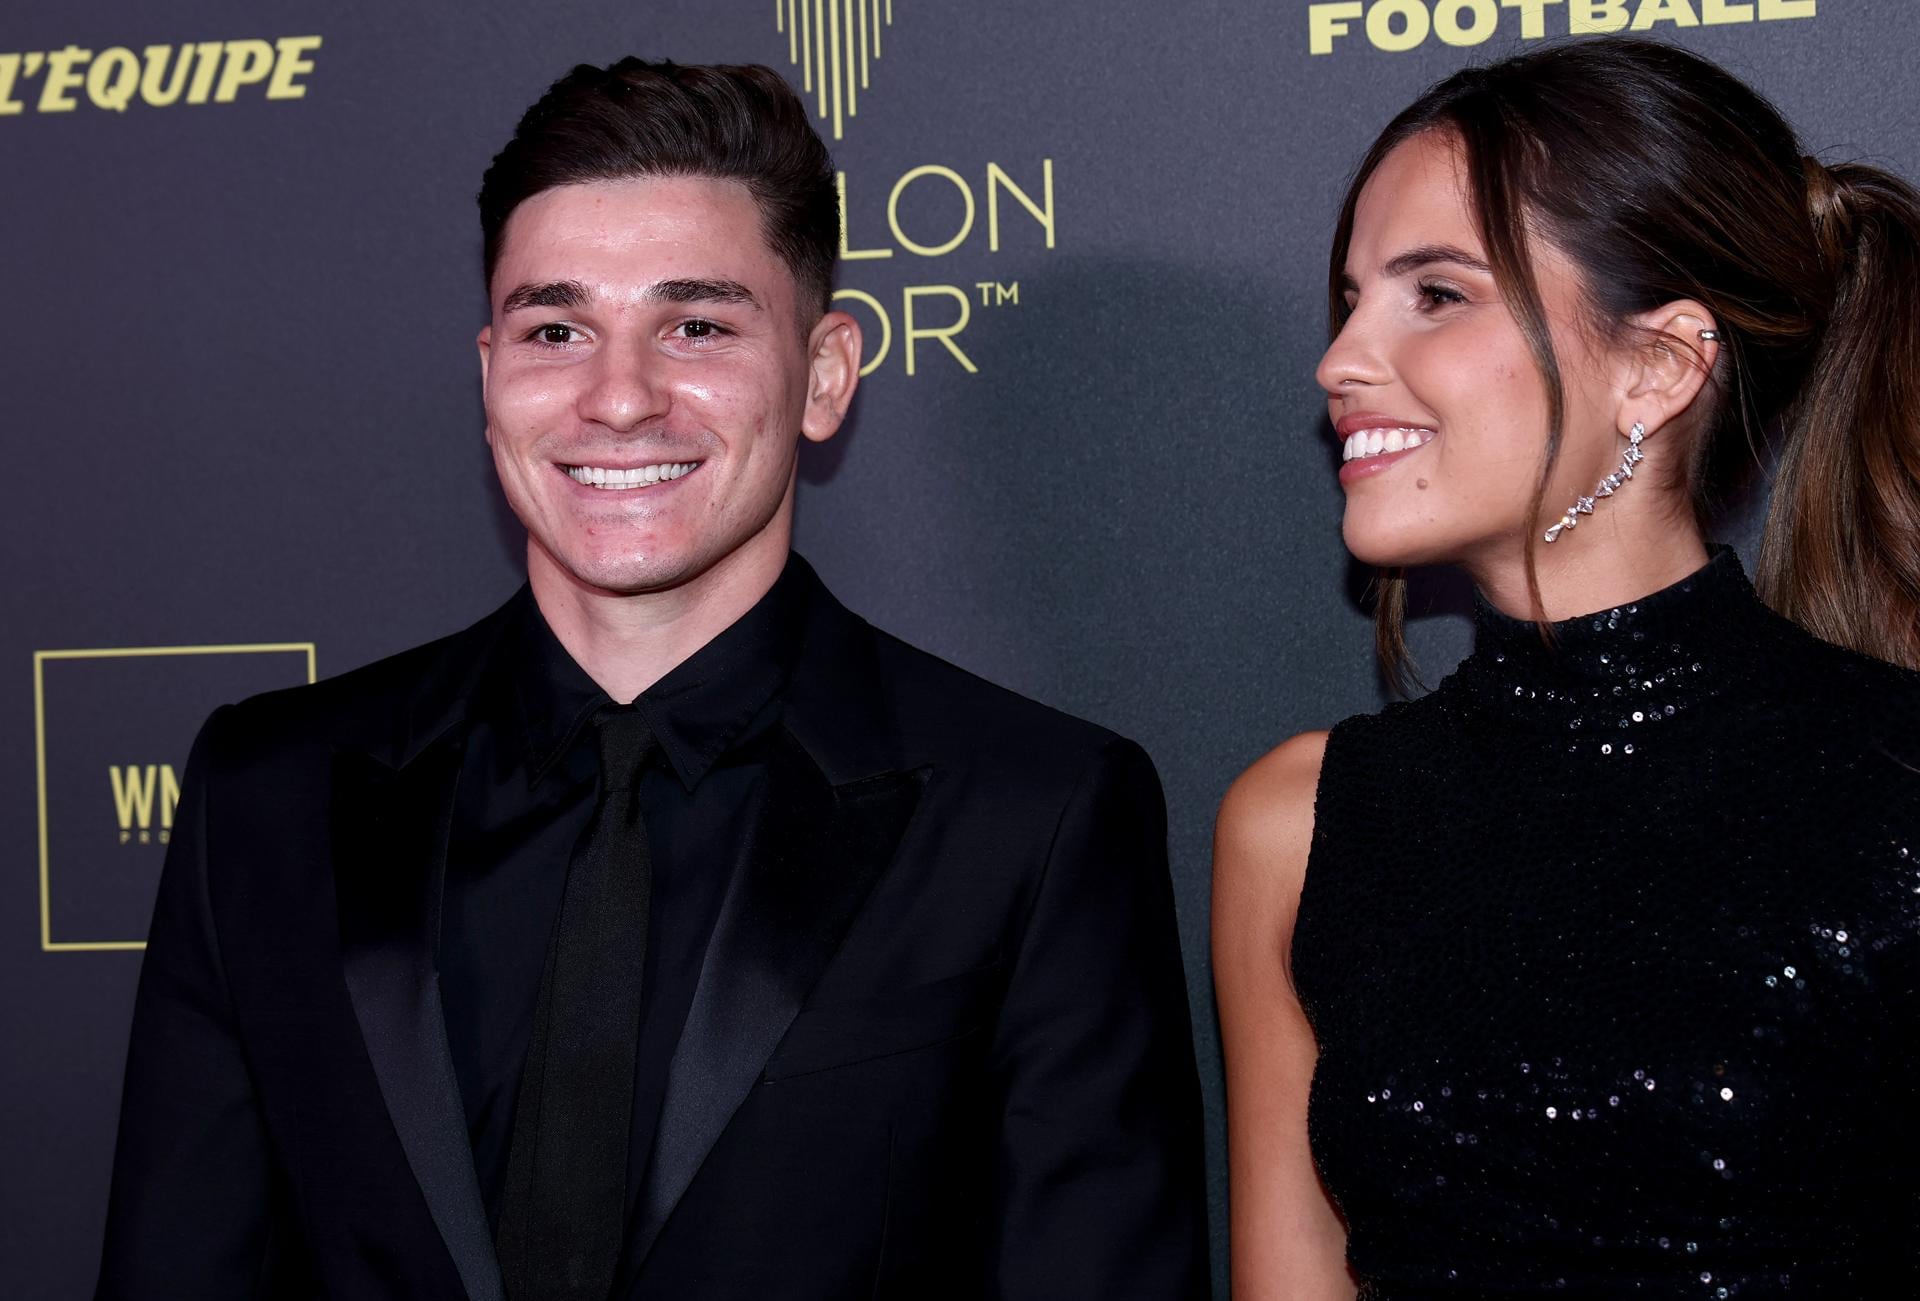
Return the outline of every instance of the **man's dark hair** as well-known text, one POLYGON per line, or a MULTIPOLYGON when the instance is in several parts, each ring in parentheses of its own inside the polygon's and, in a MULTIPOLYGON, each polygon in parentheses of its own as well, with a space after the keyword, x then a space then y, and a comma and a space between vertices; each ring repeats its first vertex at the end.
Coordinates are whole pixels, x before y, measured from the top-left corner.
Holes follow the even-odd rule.
POLYGON ((582 64, 557 81, 522 117, 510 142, 492 159, 479 192, 485 274, 490 285, 508 218, 522 202, 548 189, 569 184, 650 177, 684 176, 734 180, 746 186, 758 204, 767 244, 789 267, 799 287, 801 311, 828 311, 839 234, 839 204, 834 167, 799 98, 781 76, 765 66, 684 66, 629 57, 603 68, 582 64))

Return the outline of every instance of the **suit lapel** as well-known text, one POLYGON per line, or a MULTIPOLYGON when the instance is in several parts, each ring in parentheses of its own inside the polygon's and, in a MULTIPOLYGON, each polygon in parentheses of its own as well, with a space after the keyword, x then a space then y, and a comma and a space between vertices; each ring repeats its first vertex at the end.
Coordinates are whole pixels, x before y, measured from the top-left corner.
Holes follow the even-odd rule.
POLYGON ((925 772, 888 772, 834 785, 790 730, 776 735, 761 808, 736 864, 667 1081, 656 1136, 627 1248, 628 1284, 703 1162, 755 1082, 897 846, 918 801, 925 772))
POLYGON ((426 747, 398 770, 366 754, 344 752, 337 758, 335 820, 336 896, 346 983, 383 1099, 428 1207, 471 1301, 505 1301, 475 1169, 443 1018, 436 967, 441 889, 462 747, 456 740, 426 747))

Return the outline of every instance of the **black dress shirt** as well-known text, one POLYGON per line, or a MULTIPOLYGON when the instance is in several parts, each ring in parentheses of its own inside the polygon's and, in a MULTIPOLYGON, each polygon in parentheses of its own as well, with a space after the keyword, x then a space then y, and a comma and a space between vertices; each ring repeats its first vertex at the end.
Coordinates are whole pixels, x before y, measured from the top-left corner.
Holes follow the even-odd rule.
MULTIPOLYGON (((589 822, 598 795, 599 767, 588 718, 609 700, 549 630, 529 590, 523 589, 482 689, 463 761, 448 854, 439 968, 448 1038, 489 1223, 496 1229, 522 1067, 534 1020, 540 978, 571 857, 589 822)), ((628 1166, 628 1207, 633 1205, 651 1147, 667 1070, 683 1026, 713 927, 764 780, 763 746, 779 715, 779 697, 791 670, 805 591, 791 562, 779 582, 748 613, 637 698, 662 748, 640 783, 653 875, 628 1166)))

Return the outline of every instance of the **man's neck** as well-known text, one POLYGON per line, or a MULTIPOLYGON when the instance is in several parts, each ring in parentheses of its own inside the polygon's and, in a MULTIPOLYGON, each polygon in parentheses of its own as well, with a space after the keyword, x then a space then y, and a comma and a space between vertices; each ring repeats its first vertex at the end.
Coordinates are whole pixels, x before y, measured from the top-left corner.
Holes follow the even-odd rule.
POLYGON ((726 557, 698 577, 670 589, 633 594, 612 593, 582 583, 535 544, 528 544, 529 585, 544 620, 570 656, 615 702, 630 702, 751 610, 779 579, 789 553, 784 541, 779 545, 747 546, 726 557))

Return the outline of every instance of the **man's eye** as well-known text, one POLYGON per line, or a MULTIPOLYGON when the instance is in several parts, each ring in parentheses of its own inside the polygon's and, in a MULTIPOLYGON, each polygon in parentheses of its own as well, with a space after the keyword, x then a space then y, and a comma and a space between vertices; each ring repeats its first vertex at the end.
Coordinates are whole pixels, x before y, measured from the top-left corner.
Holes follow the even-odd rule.
POLYGON ((695 318, 681 322, 677 328, 683 338, 693 339, 716 338, 728 332, 722 327, 710 320, 695 318))
POLYGON ((539 326, 533 334, 534 341, 549 346, 558 347, 567 345, 575 341, 576 332, 572 326, 557 323, 539 326))

